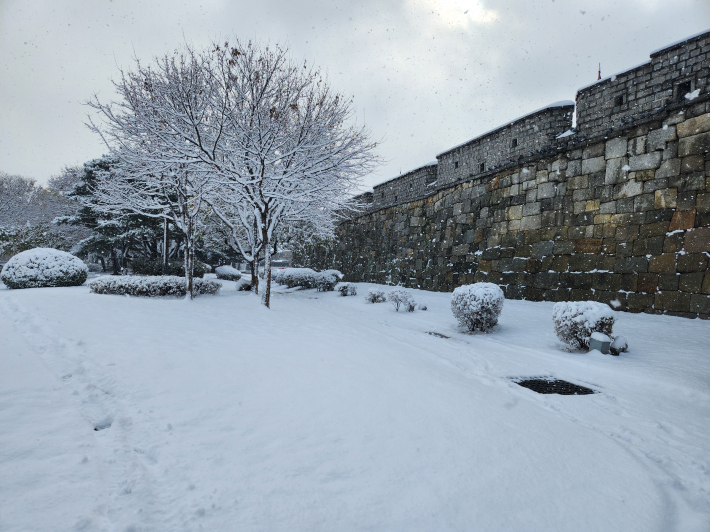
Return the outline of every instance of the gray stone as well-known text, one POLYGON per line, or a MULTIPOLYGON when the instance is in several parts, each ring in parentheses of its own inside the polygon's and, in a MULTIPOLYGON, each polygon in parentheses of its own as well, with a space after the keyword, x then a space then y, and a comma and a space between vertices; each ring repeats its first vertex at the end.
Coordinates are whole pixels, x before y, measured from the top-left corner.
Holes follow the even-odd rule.
POLYGON ((659 151, 630 157, 628 166, 630 171, 634 171, 652 169, 659 168, 661 161, 662 155, 659 151))
POLYGON ((620 137, 618 138, 612 139, 606 142, 605 157, 607 159, 611 159, 623 157, 627 155, 627 150, 628 142, 625 137, 620 137))
POLYGON ((668 126, 664 129, 659 129, 649 132, 647 139, 647 148, 649 151, 664 150, 666 146, 666 142, 668 141, 677 139, 675 126, 668 126))
POLYGON ((628 157, 616 158, 608 159, 606 164, 605 179, 605 184, 612 185, 623 181, 628 173, 628 171, 623 169, 628 167, 628 157))
POLYGON ((595 158, 585 159, 582 160, 582 174, 588 174, 605 170, 606 162, 604 156, 596 157, 595 158))
POLYGON ((602 333, 598 332, 593 332, 590 339, 589 347, 590 351, 593 350, 597 350, 604 354, 610 354, 611 339, 606 335, 602 333))

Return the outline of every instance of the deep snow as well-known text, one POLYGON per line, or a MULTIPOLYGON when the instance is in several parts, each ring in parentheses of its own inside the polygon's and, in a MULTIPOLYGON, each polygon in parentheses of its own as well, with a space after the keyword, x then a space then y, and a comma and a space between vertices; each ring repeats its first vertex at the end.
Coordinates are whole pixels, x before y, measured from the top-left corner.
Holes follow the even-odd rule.
POLYGON ((276 289, 270 311, 261 307, 258 298, 225 281, 222 293, 189 301, 90 294, 87 287, 0 290, 0 530, 134 530, 237 530, 340 531, 355 530, 698 531, 710 529, 710 322, 669 317, 618 313, 614 332, 628 338, 630 350, 619 357, 566 352, 553 333, 552 303, 506 301, 499 323, 490 334, 464 334, 449 310, 451 294, 410 291, 430 310, 397 313, 389 303, 367 304, 363 297, 372 285, 358 283, 358 296, 276 289), (539 395, 510 381, 513 377, 552 376, 593 388, 598 394, 583 396, 539 395))

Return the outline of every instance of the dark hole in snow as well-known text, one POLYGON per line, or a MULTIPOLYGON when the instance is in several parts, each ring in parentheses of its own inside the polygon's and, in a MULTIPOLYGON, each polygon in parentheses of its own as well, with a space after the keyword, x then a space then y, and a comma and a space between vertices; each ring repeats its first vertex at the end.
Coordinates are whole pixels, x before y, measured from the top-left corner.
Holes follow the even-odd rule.
POLYGON ((441 338, 447 339, 451 338, 447 336, 440 333, 434 332, 428 332, 427 334, 441 338))
POLYGON ((111 423, 103 423, 105 424, 100 424, 94 427, 94 431, 98 431, 103 430, 107 428, 111 427, 111 423))
POLYGON ((595 394, 595 392, 591 389, 562 380, 552 379, 529 379, 517 381, 517 384, 541 394, 579 395, 595 394))

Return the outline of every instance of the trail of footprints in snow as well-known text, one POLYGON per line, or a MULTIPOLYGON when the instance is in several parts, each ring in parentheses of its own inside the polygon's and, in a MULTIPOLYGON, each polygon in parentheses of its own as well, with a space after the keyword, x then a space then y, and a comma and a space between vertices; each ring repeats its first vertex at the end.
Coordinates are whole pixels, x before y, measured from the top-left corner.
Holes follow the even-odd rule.
POLYGON ((14 299, 8 297, 0 299, 6 315, 15 321, 16 326, 44 363, 72 392, 81 414, 90 424, 96 436, 94 440, 101 456, 100 463, 97 467, 107 492, 103 494, 105 502, 95 509, 95 515, 83 517, 84 522, 107 519, 112 526, 153 525, 161 521, 157 516, 161 513, 151 473, 147 466, 155 464, 156 460, 133 445, 132 423, 118 399, 110 392, 114 383, 87 357, 77 351, 76 346, 84 350, 83 342, 78 342, 77 346, 41 325, 14 299))

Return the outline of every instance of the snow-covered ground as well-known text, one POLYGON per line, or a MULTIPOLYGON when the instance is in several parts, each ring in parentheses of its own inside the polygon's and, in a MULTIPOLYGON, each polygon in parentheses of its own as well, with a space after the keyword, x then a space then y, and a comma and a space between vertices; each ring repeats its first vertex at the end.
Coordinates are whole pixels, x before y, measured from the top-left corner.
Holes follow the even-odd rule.
POLYGON ((710 321, 619 313, 615 332, 628 338, 631 350, 620 357, 566 352, 553 334, 552 304, 506 300, 499 325, 489 334, 463 334, 449 310, 451 294, 411 291, 429 310, 397 314, 389 303, 367 304, 363 297, 370 285, 358 284, 359 296, 277 289, 270 311, 260 307, 257 296, 234 290, 234 283, 226 282, 222 294, 189 301, 94 295, 85 287, 0 290, 0 531, 204 531, 494 530, 519 531, 710 531, 710 321), (600 393, 583 396, 540 395, 514 384, 512 377, 553 376, 591 387, 600 393))

